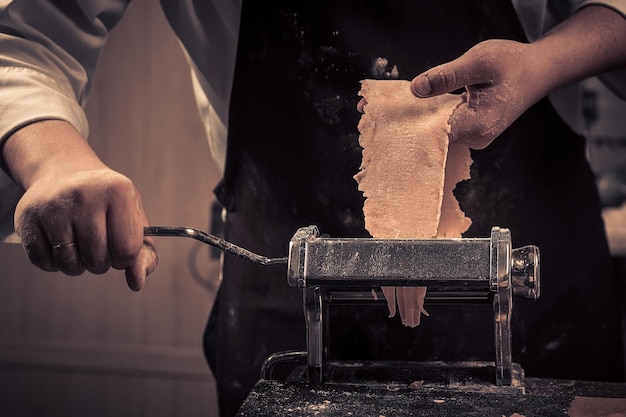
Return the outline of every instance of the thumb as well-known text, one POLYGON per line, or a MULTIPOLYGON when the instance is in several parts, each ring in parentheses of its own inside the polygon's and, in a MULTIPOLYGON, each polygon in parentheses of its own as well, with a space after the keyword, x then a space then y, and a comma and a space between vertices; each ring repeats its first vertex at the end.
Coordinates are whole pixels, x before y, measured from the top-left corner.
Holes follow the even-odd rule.
POLYGON ((139 291, 143 288, 147 276, 155 270, 158 264, 158 256, 151 239, 145 237, 143 246, 134 263, 125 270, 126 281, 129 288, 134 291, 139 291))
POLYGON ((480 61, 472 60, 466 54, 456 59, 435 67, 415 77, 411 82, 411 90, 414 95, 418 97, 427 97, 439 95, 461 89, 467 86, 484 83, 489 83, 490 79, 482 67, 480 61))

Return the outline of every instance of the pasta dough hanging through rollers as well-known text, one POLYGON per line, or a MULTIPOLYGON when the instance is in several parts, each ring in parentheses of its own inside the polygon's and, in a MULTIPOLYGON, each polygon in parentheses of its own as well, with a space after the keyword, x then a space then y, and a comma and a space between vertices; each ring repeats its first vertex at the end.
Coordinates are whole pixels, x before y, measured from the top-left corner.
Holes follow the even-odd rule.
MULTIPOLYGON (((422 239, 441 238, 460 238, 472 222, 465 216, 453 194, 453 190, 457 183, 468 178, 471 159, 468 146, 458 144, 449 144, 449 119, 453 111, 463 101, 460 96, 448 94, 427 98, 417 98, 411 94, 408 80, 363 80, 359 94, 367 101, 358 126, 360 133, 359 141, 362 148, 362 165, 355 178, 366 199, 363 207, 366 228, 374 238, 422 239)), ((392 318, 396 313, 396 305, 404 324, 413 327, 420 323, 421 314, 427 314, 423 307, 426 287, 382 287, 392 318)))

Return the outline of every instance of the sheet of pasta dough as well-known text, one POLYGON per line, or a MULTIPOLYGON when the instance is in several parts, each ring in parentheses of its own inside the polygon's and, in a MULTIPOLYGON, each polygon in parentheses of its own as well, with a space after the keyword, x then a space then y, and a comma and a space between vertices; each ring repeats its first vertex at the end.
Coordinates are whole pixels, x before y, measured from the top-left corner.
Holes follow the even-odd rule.
MULTIPOLYGON (((453 194, 453 190, 457 183, 468 178, 471 161, 469 149, 465 145, 449 144, 448 134, 450 128, 448 121, 453 111, 463 100, 458 96, 450 94, 418 99, 411 94, 408 81, 398 80, 363 80, 359 94, 367 101, 358 127, 360 132, 359 142, 363 149, 361 170, 354 176, 366 199, 364 205, 365 227, 374 238, 458 238, 471 224, 470 219, 465 216, 453 194)), ((426 287, 384 287, 383 291, 387 300, 391 318, 396 312, 396 302, 403 323, 408 326, 418 326, 422 312, 426 313, 423 307, 426 287)))

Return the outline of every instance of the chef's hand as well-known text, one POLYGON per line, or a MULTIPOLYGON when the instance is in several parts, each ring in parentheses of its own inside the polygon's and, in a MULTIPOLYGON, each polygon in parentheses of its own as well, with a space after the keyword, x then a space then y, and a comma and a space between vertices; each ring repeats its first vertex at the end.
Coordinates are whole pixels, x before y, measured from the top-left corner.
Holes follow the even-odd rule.
POLYGON ((98 274, 106 272, 110 267, 126 270, 126 280, 131 289, 137 291, 143 287, 146 277, 156 268, 158 261, 152 240, 143 236, 143 227, 148 225, 137 190, 129 179, 104 165, 73 126, 65 122, 50 120, 31 124, 19 130, 8 139, 3 148, 3 158, 10 174, 26 191, 16 208, 15 217, 15 227, 30 260, 33 264, 46 271, 60 271, 69 275, 78 275, 86 271, 98 274))
POLYGON ((561 87, 599 73, 626 65, 626 19, 620 14, 609 8, 601 6, 590 6, 582 9, 533 43, 527 44, 504 40, 492 40, 481 42, 457 59, 431 69, 413 79, 411 83, 411 91, 418 97, 429 97, 465 88, 464 103, 455 110, 450 120, 452 142, 462 142, 475 149, 481 149, 487 146, 528 108, 541 98, 561 87))
POLYGON ((506 40, 489 40, 478 44, 456 60, 433 68, 413 79, 411 83, 411 91, 418 97, 427 97, 455 91, 464 88, 463 103, 455 109, 449 121, 451 126, 450 141, 464 143, 475 149, 481 149, 487 146, 531 105, 542 96, 543 91, 537 89, 538 85, 528 81, 534 79, 531 73, 532 69, 523 59, 530 45, 506 40))

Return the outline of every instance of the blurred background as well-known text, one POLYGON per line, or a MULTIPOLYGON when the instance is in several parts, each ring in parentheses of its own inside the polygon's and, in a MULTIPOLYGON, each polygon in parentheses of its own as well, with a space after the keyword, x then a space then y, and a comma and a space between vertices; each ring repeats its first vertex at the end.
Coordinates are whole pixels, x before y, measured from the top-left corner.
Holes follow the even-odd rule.
MULTIPOLYGON (((219 281, 219 261, 212 257, 208 246, 183 238, 156 238, 161 263, 140 294, 127 289, 122 271, 73 277, 41 272, 29 264, 20 245, 0 245, 0 414, 13 417, 34 416, 152 416, 216 416, 214 381, 202 354, 202 334, 219 281)), ((114 30, 101 61, 87 108, 91 129, 90 142, 107 164, 132 178, 144 198, 145 211, 153 225, 182 225, 208 230, 212 220, 213 190, 220 176, 209 154, 203 128, 198 117, 191 88, 189 69, 178 42, 163 17, 158 1, 134 0, 120 25, 114 30)), ((620 199, 626 183, 626 104, 608 94, 597 81, 588 81, 585 92, 590 161, 603 183, 604 214, 616 268, 616 279, 621 286, 626 279, 626 207, 620 199), (618 124, 602 117, 607 111, 617 118, 618 124)))

